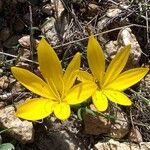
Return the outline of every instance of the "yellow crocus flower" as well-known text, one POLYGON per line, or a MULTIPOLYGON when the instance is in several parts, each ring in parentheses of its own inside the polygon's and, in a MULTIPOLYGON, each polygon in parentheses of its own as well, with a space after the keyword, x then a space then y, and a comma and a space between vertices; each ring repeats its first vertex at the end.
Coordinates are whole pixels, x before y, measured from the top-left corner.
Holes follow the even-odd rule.
POLYGON ((78 85, 73 85, 76 79, 76 76, 78 71, 80 67, 80 53, 78 53, 74 56, 72 60, 68 66, 65 72, 65 74, 63 70, 60 62, 55 52, 52 47, 48 44, 44 38, 43 37, 39 44, 37 49, 38 51, 38 60, 40 68, 41 73, 44 79, 44 80, 39 77, 28 70, 17 67, 12 67, 11 70, 15 78, 25 87, 34 93, 41 96, 40 98, 36 98, 30 99, 17 108, 17 110, 16 115, 21 118, 34 121, 37 120, 44 118, 48 116, 53 112, 58 119, 63 120, 67 119, 70 115, 71 114, 70 105, 78 104, 83 102, 84 101, 92 95, 96 88, 95 84, 90 82, 82 83, 76 84, 78 85))
POLYGON ((150 70, 147 68, 139 68, 131 69, 122 73, 122 71, 126 64, 130 53, 131 45, 128 45, 120 49, 120 50, 113 59, 110 63, 106 71, 105 68, 105 59, 103 51, 97 40, 95 39, 93 35, 91 35, 88 42, 87 53, 88 64, 92 74, 89 73, 85 71, 80 71, 79 76, 79 80, 83 81, 89 81, 93 82, 98 87, 92 96, 92 100, 94 105, 97 109, 99 111, 105 111, 108 107, 108 99, 113 102, 122 105, 128 106, 132 104, 131 100, 127 97, 123 91, 140 81, 147 73, 150 70))

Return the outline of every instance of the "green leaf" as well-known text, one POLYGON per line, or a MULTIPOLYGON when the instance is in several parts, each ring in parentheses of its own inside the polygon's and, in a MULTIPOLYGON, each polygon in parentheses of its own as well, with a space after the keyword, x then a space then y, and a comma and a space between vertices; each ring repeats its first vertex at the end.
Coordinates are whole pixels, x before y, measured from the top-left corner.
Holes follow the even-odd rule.
POLYGON ((5 144, 0 144, 0 150, 15 150, 15 147, 10 143, 3 143, 5 144))
POLYGON ((79 108, 77 112, 78 119, 79 118, 82 122, 83 118, 82 116, 83 110, 83 108, 79 108))
POLYGON ((95 117, 96 115, 96 113, 90 109, 86 107, 85 109, 85 113, 91 114, 91 115, 95 117))

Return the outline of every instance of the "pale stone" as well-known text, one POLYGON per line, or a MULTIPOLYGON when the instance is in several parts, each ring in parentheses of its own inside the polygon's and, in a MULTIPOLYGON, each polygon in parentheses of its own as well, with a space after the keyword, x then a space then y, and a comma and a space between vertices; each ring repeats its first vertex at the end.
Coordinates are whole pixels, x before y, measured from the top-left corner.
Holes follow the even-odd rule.
POLYGON ((118 110, 116 113, 116 119, 114 124, 112 124, 110 131, 111 138, 112 137, 118 139, 120 139, 124 137, 129 131, 129 122, 126 114, 122 111, 118 110))
POLYGON ((8 85, 9 81, 7 76, 4 76, 0 77, 0 88, 5 89, 9 86, 8 85))
POLYGON ((133 34, 131 29, 129 28, 125 28, 123 29, 119 32, 118 37, 116 41, 112 41, 108 42, 105 46, 106 52, 107 53, 109 57, 113 58, 119 49, 127 45, 131 44, 131 50, 127 65, 129 67, 127 68, 132 68, 138 66, 139 64, 140 56, 141 58, 142 51, 138 42, 134 34, 133 34))
POLYGON ((48 15, 52 15, 53 11, 53 6, 49 4, 47 4, 42 7, 42 12, 47 14, 48 15))
POLYGON ((57 36, 57 34, 55 28, 55 20, 52 16, 51 18, 47 18, 47 20, 44 24, 41 29, 43 33, 53 46, 57 45, 57 44, 59 40, 57 36))
POLYGON ((105 143, 99 142, 96 144, 95 143, 94 150, 149 150, 150 148, 150 142, 142 142, 138 144, 125 142, 121 143, 112 139, 111 139, 107 142, 103 142, 105 143))
POLYGON ((18 40, 19 44, 24 47, 27 48, 31 47, 30 46, 30 37, 31 36, 28 35, 24 36, 18 40))
MULTIPOLYGON (((23 47, 25 48, 29 48, 30 46, 30 35, 25 35, 27 36, 24 36, 18 40, 19 44, 23 47)), ((32 41, 35 42, 36 46, 38 44, 38 40, 36 40, 32 41)), ((35 43, 33 43, 33 44, 34 44, 35 43)))
POLYGON ((142 136, 138 128, 136 127, 134 128, 132 128, 129 134, 128 138, 131 142, 140 143, 138 142, 143 142, 142 136))
POLYGON ((61 15, 61 14, 64 10, 64 8, 61 0, 56 0, 58 1, 54 0, 51 0, 52 5, 55 5, 56 2, 57 8, 57 12, 59 14, 57 14, 59 18, 61 15))
POLYGON ((140 85, 141 88, 148 93, 149 93, 150 89, 150 73, 148 73, 142 81, 140 85), (144 86, 144 90, 143 88, 144 86))
POLYGON ((113 8, 115 9, 108 9, 108 11, 106 13, 107 16, 111 18, 114 17, 118 16, 118 14, 122 12, 122 10, 117 8, 113 8))
POLYGON ((95 12, 97 12, 99 10, 99 6, 95 4, 91 3, 90 2, 89 7, 90 11, 89 9, 90 13, 95 12))
POLYGON ((2 128, 9 129, 11 129, 7 131, 8 134, 19 141, 23 143, 25 143, 32 142, 34 138, 34 131, 32 122, 27 121, 25 120, 21 120, 17 117, 15 115, 15 110, 13 106, 8 106, 2 109, 0 109, 0 127, 2 128))

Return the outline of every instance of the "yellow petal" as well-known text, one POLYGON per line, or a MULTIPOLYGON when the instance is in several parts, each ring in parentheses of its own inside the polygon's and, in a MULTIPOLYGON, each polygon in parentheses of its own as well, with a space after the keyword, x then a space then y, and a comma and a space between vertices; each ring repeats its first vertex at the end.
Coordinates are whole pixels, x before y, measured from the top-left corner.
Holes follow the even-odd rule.
POLYGON ((38 59, 40 67, 41 72, 46 81, 51 85, 51 81, 53 81, 57 89, 60 91, 62 90, 62 83, 61 85, 59 81, 62 80, 63 72, 60 61, 59 60, 55 52, 52 47, 48 44, 44 38, 43 37, 39 44, 37 50, 38 48, 38 59))
POLYGON ((106 85, 105 89, 112 89, 120 91, 122 91, 130 87, 138 82, 148 73, 149 69, 147 68, 134 68, 136 69, 131 69, 127 71, 126 71, 118 76, 119 77, 107 86, 106 85))
POLYGON ((79 71, 78 74, 78 80, 83 82, 90 81, 94 81, 94 77, 89 73, 86 71, 79 71))
POLYGON ((87 53, 87 57, 89 66, 91 71, 95 78, 99 80, 100 82, 101 84, 103 80, 103 77, 105 69, 105 59, 103 51, 100 45, 96 39, 95 39, 93 35, 91 35, 88 42, 87 53))
POLYGON ((92 96, 92 95, 95 91, 97 89, 97 85, 93 82, 87 82, 83 83, 80 83, 73 87, 69 92, 65 99, 66 100, 68 104, 72 104, 72 105, 81 103, 86 100, 91 96, 92 96))
POLYGON ((103 92, 109 100, 115 103, 126 106, 130 106, 132 103, 130 99, 123 93, 118 91, 108 90, 103 90, 103 92))
POLYGON ((26 102, 17 108, 16 116, 18 116, 20 118, 28 120, 32 120, 33 121, 42 119, 48 116, 52 113, 53 109, 52 108, 54 104, 51 100, 42 98, 36 98, 28 100, 26 102))
POLYGON ((70 106, 66 103, 58 103, 60 104, 55 104, 54 109, 54 113, 57 118, 61 120, 65 120, 69 118, 71 113, 70 106))
POLYGON ((74 83, 77 76, 77 73, 80 67, 80 53, 77 53, 73 58, 72 60, 69 64, 67 68, 63 77, 64 84, 65 92, 69 92, 68 91, 72 86, 74 83))
POLYGON ((108 102, 107 97, 101 92, 103 91, 98 91, 98 90, 93 94, 92 99, 94 105, 97 109, 99 111, 105 111, 108 107, 108 102))
POLYGON ((24 69, 17 67, 11 67, 11 70, 13 75, 21 84, 34 93, 46 98, 56 99, 55 98, 55 97, 53 93, 49 88, 47 84, 40 78, 31 72, 25 69, 24 69))
POLYGON ((105 86, 110 83, 115 79, 116 79, 121 72, 125 66, 126 64, 130 53, 131 45, 127 45, 129 46, 125 46, 122 48, 121 49, 116 55, 111 62, 108 67, 106 72, 103 86, 105 86))

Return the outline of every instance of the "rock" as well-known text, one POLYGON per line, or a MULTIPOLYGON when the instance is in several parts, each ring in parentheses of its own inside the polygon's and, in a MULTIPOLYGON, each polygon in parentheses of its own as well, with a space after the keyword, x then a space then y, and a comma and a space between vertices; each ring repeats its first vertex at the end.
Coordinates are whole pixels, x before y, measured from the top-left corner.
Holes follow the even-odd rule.
POLYGON ((3 76, 1 77, 0 78, 0 88, 5 89, 8 87, 9 81, 7 76, 3 76))
MULTIPOLYGON (((97 21, 97 26, 98 32, 107 31, 109 29, 119 28, 117 27, 119 26, 124 26, 129 24, 130 23, 128 18, 124 19, 121 20, 121 18, 118 22, 119 17, 120 19, 122 15, 124 12, 122 11, 126 11, 124 9, 127 9, 128 6, 123 2, 119 6, 121 5, 121 7, 119 7, 115 5, 113 7, 109 8, 105 8, 106 10, 105 15, 99 19, 98 23, 97 21), (121 9, 122 7, 123 9, 121 9)), ((111 35, 111 38, 116 38, 116 36, 117 36, 115 32, 113 32, 113 33, 101 35, 98 36, 98 39, 104 44, 108 43, 110 40, 110 36, 108 35, 111 35)), ((114 3, 110 4, 113 5, 113 4, 114 3)))
POLYGON ((32 142, 34 137, 34 131, 32 123, 28 121, 24 120, 23 121, 16 117, 15 114, 15 110, 13 106, 8 106, 3 109, 0 109, 0 127, 2 128, 9 129, 11 129, 7 131, 8 134, 19 141, 23 143, 25 143, 32 142))
POLYGON ((12 35, 10 38, 5 41, 3 45, 4 45, 4 47, 8 48, 12 48, 13 46, 17 46, 18 42, 18 39, 21 37, 18 35, 12 35))
MULTIPOLYGON (((30 35, 25 35, 27 36, 24 36, 18 40, 19 44, 23 47, 26 48, 30 48, 30 35)), ((34 40, 33 43, 34 41, 36 46, 38 44, 38 40, 34 40)))
MULTIPOLYGON (((78 15, 82 14, 86 19, 84 20, 89 20, 95 17, 97 14, 103 12, 101 10, 101 6, 97 4, 93 1, 89 1, 88 5, 85 7, 86 6, 82 3, 78 1, 79 2, 75 2, 76 6, 77 4, 80 10, 78 13, 81 13, 78 15)), ((90 24, 88 22, 88 28, 90 24)), ((93 27, 89 29, 91 29, 94 27, 92 26, 93 27)))
POLYGON ((115 8, 110 8, 112 9, 108 9, 106 13, 107 17, 113 18, 111 17, 116 17, 123 11, 121 9, 115 8))
MULTIPOLYGON (((4 108, 5 106, 5 102, 1 101, 0 102, 0 109, 4 108)), ((0 101, 1 99, 1 94, 0 96, 0 101)))
MULTIPOLYGON (((148 73, 144 78, 144 80, 143 78, 140 84, 140 89, 142 89, 143 93, 144 91, 147 96, 147 98, 150 98, 150 93, 149 95, 150 87, 150 73, 148 73)), ((150 107, 150 103, 149 101, 149 105, 150 107)))
POLYGON ((107 53, 109 57, 113 58, 118 50, 119 49, 122 47, 124 47, 126 45, 131 44, 131 51, 129 59, 127 64, 127 68, 131 68, 136 67, 139 65, 139 61, 142 53, 142 51, 138 42, 135 36, 132 32, 130 28, 125 28, 121 30, 118 35, 118 39, 116 41, 112 41, 108 42, 105 46, 106 52, 107 53))
POLYGON ((22 54, 19 56, 21 56, 18 62, 16 62, 17 67, 18 66, 21 66, 22 68, 22 66, 26 68, 30 68, 30 64, 24 59, 30 59, 31 55, 31 51, 27 49, 23 48, 20 48, 18 51, 19 54, 22 54))
POLYGON ((26 36, 21 37, 18 41, 21 46, 27 48, 31 47, 30 46, 30 35, 26 35, 26 36))
POLYGON ((110 134, 110 136, 114 138, 119 139, 123 138, 129 131, 129 122, 127 116, 123 111, 117 110, 116 114, 116 118, 115 123, 111 125, 110 134))
POLYGON ((24 87, 18 82, 16 82, 13 86, 11 90, 12 93, 15 94, 19 93, 24 91, 24 87))
MULTIPOLYGON (((109 134, 110 136, 114 138, 119 139, 123 138, 129 131, 129 123, 128 119, 126 115, 123 111, 119 110, 117 110, 117 112, 112 113, 115 114, 116 114, 116 118, 115 122, 111 123, 111 121, 110 121, 104 117, 100 115, 96 115, 95 113, 95 116, 91 114, 87 113, 86 112, 83 116, 84 124, 84 131, 86 134, 97 135, 105 133, 109 134)), ((92 110, 96 109, 94 108, 90 106, 92 110)), ((108 113, 104 113, 104 115, 108 115, 108 113)))
MULTIPOLYGON (((104 28, 109 27, 110 23, 112 27, 113 20, 119 16, 122 12, 124 10, 117 8, 109 8, 106 12, 106 16, 101 18, 97 23, 97 26, 98 30, 102 31, 104 28)), ((120 24, 118 25, 124 25, 130 22, 127 21, 129 20, 125 20, 120 22, 115 22, 116 25, 120 24)), ((113 26, 115 26, 114 23, 113 26)))
POLYGON ((53 5, 53 8, 55 8, 55 2, 57 5, 57 11, 58 15, 57 13, 58 16, 56 17, 60 17, 61 14, 64 10, 64 8, 61 0, 57 0, 57 3, 56 0, 51 0, 51 4, 53 5))
POLYGON ((72 115, 69 119, 64 121, 60 121, 54 117, 52 114, 49 118, 48 116, 44 121, 44 125, 47 127, 45 128, 40 125, 36 124, 35 127, 35 138, 34 142, 36 146, 39 150, 81 150, 85 150, 86 145, 85 147, 84 141, 80 139, 81 136, 85 136, 79 131, 82 127, 81 126, 81 122, 79 121, 78 123, 77 117, 76 115, 72 115), (37 129, 39 130, 36 130, 37 129))
POLYGON ((52 45, 52 46, 56 46, 58 43, 59 42, 63 40, 63 36, 65 31, 68 27, 66 16, 65 12, 64 14, 63 11, 64 13, 64 8, 62 4, 61 0, 55 1, 56 0, 52 0, 51 3, 53 8, 55 8, 55 2, 57 6, 57 12, 56 19, 53 17, 47 18, 47 21, 44 22, 41 28, 41 29, 43 33, 52 45))
POLYGON ((118 39, 116 40, 118 40, 118 44, 126 45, 131 44, 132 44, 132 48, 134 48, 133 51, 135 48, 135 52, 137 48, 138 51, 141 51, 141 49, 139 50, 140 47, 137 40, 136 39, 135 35, 133 34, 131 29, 129 28, 124 28, 124 29, 120 31, 118 35, 118 39))
POLYGON ((145 85, 145 86, 148 90, 149 92, 150 90, 150 73, 146 75, 144 79, 145 85))
POLYGON ((41 29, 43 33, 53 46, 56 46, 59 40, 57 36, 57 34, 55 28, 55 20, 52 16, 51 18, 48 18, 48 19, 44 24, 41 29))
POLYGON ((4 91, 2 95, 0 95, 0 101, 1 99, 0 104, 0 109, 5 106, 5 102, 9 100, 10 98, 12 102, 12 98, 13 94, 11 93, 5 92, 4 91))
POLYGON ((100 10, 99 6, 95 4, 91 3, 88 5, 90 14, 93 14, 91 13, 95 14, 100 10))
POLYGON ((108 57, 113 58, 114 57, 116 53, 119 48, 118 43, 117 41, 109 41, 108 44, 105 45, 106 52, 107 56, 110 56, 108 57))
MULTIPOLYGON (((24 48, 20 48, 19 51, 22 55, 23 58, 29 59, 31 55, 31 54, 30 50, 24 48)), ((23 59, 22 61, 24 61, 23 59)))
POLYGON ((10 35, 10 31, 9 28, 3 28, 0 32, 0 40, 4 41, 3 42, 7 40, 8 39, 10 35))
MULTIPOLYGON (((0 102, 0 109, 4 108, 5 106, 5 102, 1 101, 0 102)), ((1 94, 0 96, 0 100, 3 100, 1 98, 1 94)))
POLYGON ((109 18, 105 18, 107 17, 103 18, 102 20, 98 21, 97 26, 100 31, 101 31, 105 28, 109 18))
POLYGON ((45 13, 50 16, 53 14, 54 9, 52 5, 48 4, 44 5, 42 8, 42 12, 45 13))
POLYGON ((132 142, 138 143, 143 142, 142 136, 138 128, 136 127, 134 128, 132 128, 129 134, 128 139, 132 142))
POLYGON ((36 145, 37 145, 36 147, 40 150, 76 150, 82 148, 80 149, 84 149, 84 146, 80 144, 80 143, 76 137, 75 138, 74 134, 68 134, 70 133, 64 130, 60 130, 62 131, 54 131, 50 132, 46 135, 47 134, 40 133, 40 136, 36 137, 39 139, 36 139, 36 145))
POLYGON ((96 145, 95 143, 94 150, 149 150, 150 148, 150 142, 142 142, 138 144, 131 143, 125 142, 121 143, 112 139, 111 139, 107 142, 103 142, 105 143, 98 142, 96 145))
POLYGON ((83 116, 84 124, 84 131, 86 134, 97 135, 104 133, 109 133, 111 124, 109 120, 108 121, 105 117, 99 116, 94 116, 88 113, 87 113, 83 116))

